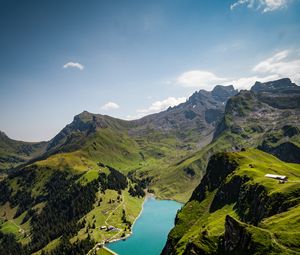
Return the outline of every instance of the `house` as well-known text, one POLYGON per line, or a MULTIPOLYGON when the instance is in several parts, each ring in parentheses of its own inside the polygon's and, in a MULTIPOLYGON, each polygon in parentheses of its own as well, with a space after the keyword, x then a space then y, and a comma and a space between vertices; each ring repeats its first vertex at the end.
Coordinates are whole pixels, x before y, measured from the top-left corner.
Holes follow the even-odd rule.
POLYGON ((106 230, 107 228, 107 226, 102 226, 101 225, 100 230, 106 230))
POLYGON ((274 179, 284 182, 288 181, 288 177, 283 175, 268 174, 266 174, 265 177, 274 179))
POLYGON ((113 226, 108 226, 107 229, 107 231, 116 231, 118 229, 113 226))

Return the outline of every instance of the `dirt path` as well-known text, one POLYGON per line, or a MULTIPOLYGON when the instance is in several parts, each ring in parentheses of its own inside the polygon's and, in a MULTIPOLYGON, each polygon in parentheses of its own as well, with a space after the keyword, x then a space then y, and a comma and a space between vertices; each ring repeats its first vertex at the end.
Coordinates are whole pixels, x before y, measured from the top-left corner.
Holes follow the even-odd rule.
MULTIPOLYGON (((114 210, 110 212, 108 216, 105 220, 105 225, 109 225, 108 221, 109 219, 113 214, 120 206, 124 205, 124 201, 125 203, 123 192, 122 194, 122 201, 114 210)), ((91 252, 95 251, 97 247, 103 246, 104 242, 98 242, 100 243, 96 243, 94 247, 87 253, 87 255, 91 254, 91 252)), ((117 235, 119 235, 122 230, 123 229, 119 229, 117 233, 111 237, 106 240, 110 240, 114 239, 117 235)))
POLYGON ((275 236, 272 232, 269 232, 270 236, 271 236, 272 240, 276 245, 285 250, 291 253, 296 254, 300 254, 300 252, 293 250, 292 250, 289 248, 283 245, 278 242, 275 236))
POLYGON ((121 203, 112 211, 110 213, 106 219, 105 222, 106 225, 110 225, 108 224, 108 220, 117 209, 124 204, 124 196, 122 192, 122 203, 121 203))
POLYGON ((279 247, 284 250, 288 251, 289 253, 298 254, 300 255, 300 252, 293 250, 287 247, 280 243, 279 243, 274 234, 274 233, 269 230, 257 227, 257 228, 261 229, 261 230, 266 232, 270 235, 272 242, 276 244, 279 247))

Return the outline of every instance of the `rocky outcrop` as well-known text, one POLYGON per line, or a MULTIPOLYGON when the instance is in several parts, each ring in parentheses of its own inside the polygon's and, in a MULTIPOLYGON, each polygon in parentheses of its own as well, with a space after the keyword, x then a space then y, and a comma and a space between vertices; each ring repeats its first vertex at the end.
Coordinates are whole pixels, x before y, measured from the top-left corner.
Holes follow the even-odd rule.
POLYGON ((285 125, 282 127, 283 135, 290 138, 292 137, 300 134, 299 128, 294 126, 289 125, 285 125))
POLYGON ((224 86, 220 85, 217 85, 212 91, 211 93, 213 98, 218 101, 222 102, 226 102, 229 98, 237 94, 238 92, 238 90, 234 89, 233 85, 224 86))
POLYGON ((201 181, 200 185, 195 189, 190 199, 191 200, 196 200, 200 202, 205 199, 205 193, 208 191, 212 191, 219 187, 224 181, 226 176, 233 172, 237 166, 236 162, 231 160, 226 154, 222 153, 217 154, 213 155, 209 161, 207 168, 206 173, 201 181))
POLYGON ((221 245, 221 250, 222 250, 227 254, 251 254, 251 245, 250 247, 251 240, 251 236, 247 231, 246 227, 242 224, 237 221, 233 218, 228 215, 227 214, 225 221, 225 230, 224 239, 221 245))
POLYGON ((279 90, 286 89, 292 89, 297 88, 297 86, 294 82, 293 84, 289 78, 284 78, 275 81, 265 82, 266 83, 257 82, 251 87, 251 91, 256 92, 262 92, 279 90))
POLYGON ((245 176, 241 177, 242 176, 233 176, 229 182, 222 183, 218 189, 210 206, 209 211, 212 212, 216 211, 216 210, 220 209, 227 204, 231 204, 236 202, 238 199, 240 194, 241 188, 241 186, 249 180, 249 178, 245 176))
POLYGON ((300 148, 293 143, 291 142, 286 142, 274 147, 270 146, 266 143, 262 143, 262 145, 258 146, 258 149, 262 150, 271 154, 275 156, 281 160, 286 162, 293 163, 300 163, 300 148))

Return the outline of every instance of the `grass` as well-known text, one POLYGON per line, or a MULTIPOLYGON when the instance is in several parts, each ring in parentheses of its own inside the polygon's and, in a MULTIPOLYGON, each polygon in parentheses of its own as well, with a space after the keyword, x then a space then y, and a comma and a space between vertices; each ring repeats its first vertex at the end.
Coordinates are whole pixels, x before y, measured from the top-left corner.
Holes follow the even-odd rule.
POLYGON ((105 248, 100 248, 97 252, 96 254, 99 255, 113 255, 116 254, 111 252, 105 248))
POLYGON ((28 243, 30 240, 28 236, 30 233, 30 222, 28 221, 22 224, 22 222, 26 214, 26 212, 22 213, 19 217, 15 218, 14 217, 17 210, 17 208, 11 208, 9 203, 5 203, 7 204, 2 205, 0 209, 1 213, 2 213, 0 217, 0 231, 6 234, 14 234, 17 240, 24 244, 28 243))
POLYGON ((19 165, 34 157, 35 157, 43 153, 46 147, 46 143, 45 142, 35 143, 26 142, 13 140, 8 137, 3 133, 0 130, 0 158, 2 159, 0 163, 0 171, 3 170, 10 169, 19 165))
POLYGON ((139 214, 141 210, 143 199, 130 196, 128 191, 124 191, 120 196, 116 191, 108 190, 103 194, 99 194, 98 200, 101 196, 102 201, 99 206, 98 202, 96 202, 93 209, 86 215, 81 219, 81 221, 85 220, 86 222, 85 227, 78 232, 78 234, 71 239, 71 242, 75 242, 77 239, 81 240, 86 238, 89 233, 92 238, 97 242, 103 242, 112 238, 112 237, 117 238, 121 237, 122 234, 130 234, 130 229, 128 225, 122 222, 122 218, 123 210, 124 209, 126 213, 126 218, 129 222, 133 223, 139 214), (119 229, 118 231, 107 231, 99 229, 102 226, 113 226, 119 229), (118 202, 117 198, 119 195, 121 199, 118 202), (110 204, 110 200, 114 200, 114 202, 110 204))
POLYGON ((137 176, 150 176, 154 178, 154 182, 150 188, 154 189, 160 198, 174 199, 183 202, 187 201, 193 190, 197 185, 201 176, 201 168, 198 162, 189 161, 178 164, 178 161, 182 161, 190 152, 178 148, 182 145, 173 135, 167 136, 155 131, 150 131, 146 137, 130 137, 124 131, 117 131, 113 129, 101 129, 94 134, 87 138, 81 149, 72 152, 60 153, 51 156, 46 159, 34 163, 37 167, 43 169, 47 168, 64 171, 69 171, 75 174, 83 174, 80 180, 83 184, 88 182, 96 178, 99 170, 107 172, 107 168, 99 169, 98 162, 115 168, 126 174, 130 171, 135 171, 137 176), (195 171, 195 176, 191 177, 186 175, 183 169, 187 167, 192 167, 195 171), (179 182, 177 176, 181 177, 179 182))
MULTIPOLYGON (((300 212, 299 197, 297 201, 297 195, 300 190, 300 165, 287 163, 283 162, 271 155, 255 149, 249 149, 241 152, 223 153, 239 164, 234 172, 226 177, 224 183, 229 183, 234 176, 246 176, 251 179, 245 185, 254 185, 256 184, 264 186, 269 196, 280 194, 286 195, 288 200, 294 201, 297 205, 282 213, 263 219, 257 227, 241 222, 252 236, 252 240, 257 248, 265 254, 280 253, 293 254, 293 251, 300 251, 299 241, 300 235, 300 212), (271 179, 264 177, 268 173, 287 175, 290 181, 284 184, 279 184, 277 180, 271 179)), ((216 251, 218 243, 219 237, 223 235, 225 230, 225 218, 227 214, 236 219, 240 220, 239 216, 235 210, 235 203, 231 204, 226 204, 221 208, 211 213, 209 209, 217 191, 217 189, 212 192, 209 192, 204 200, 200 202, 194 200, 187 203, 177 215, 178 221, 175 227, 170 233, 169 238, 176 243, 176 254, 183 254, 187 244, 191 242, 200 249, 207 252, 211 252, 216 251)))
POLYGON ((55 239, 48 243, 43 249, 36 252, 31 255, 39 255, 43 252, 41 251, 50 252, 53 250, 58 246, 60 242, 60 238, 56 238, 58 239, 55 239))

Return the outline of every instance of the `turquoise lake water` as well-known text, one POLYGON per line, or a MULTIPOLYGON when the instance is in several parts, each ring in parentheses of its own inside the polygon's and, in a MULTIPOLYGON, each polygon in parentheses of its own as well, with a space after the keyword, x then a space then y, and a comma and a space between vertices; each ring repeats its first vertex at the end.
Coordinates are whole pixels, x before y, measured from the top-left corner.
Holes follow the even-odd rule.
POLYGON ((141 215, 135 223, 133 227, 133 234, 127 240, 123 240, 113 243, 107 245, 107 247, 120 255, 159 255, 163 248, 166 242, 169 231, 173 228, 174 224, 174 220, 177 212, 183 205, 175 201, 163 200, 157 200, 153 198, 148 198, 145 202, 143 211, 141 215))

